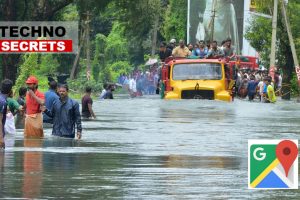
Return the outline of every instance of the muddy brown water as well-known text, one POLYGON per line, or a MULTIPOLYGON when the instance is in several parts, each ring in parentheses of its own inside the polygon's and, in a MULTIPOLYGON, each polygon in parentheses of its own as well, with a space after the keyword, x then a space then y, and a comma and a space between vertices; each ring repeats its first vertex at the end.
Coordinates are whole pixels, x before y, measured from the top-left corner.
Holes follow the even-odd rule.
POLYGON ((47 128, 45 138, 41 140, 24 140, 22 130, 18 130, 17 134, 6 138, 7 149, 4 153, 0 153, 0 199, 144 199, 299 199, 299 190, 270 190, 258 191, 248 190, 247 179, 247 139, 280 139, 285 138, 298 139, 300 134, 300 105, 292 101, 288 102, 280 101, 275 104, 262 104, 238 100, 232 103, 214 101, 196 100, 166 101, 154 97, 145 97, 135 99, 122 98, 108 101, 99 101, 94 103, 94 109, 97 116, 97 120, 83 121, 83 139, 79 141, 51 137, 51 129, 47 128))

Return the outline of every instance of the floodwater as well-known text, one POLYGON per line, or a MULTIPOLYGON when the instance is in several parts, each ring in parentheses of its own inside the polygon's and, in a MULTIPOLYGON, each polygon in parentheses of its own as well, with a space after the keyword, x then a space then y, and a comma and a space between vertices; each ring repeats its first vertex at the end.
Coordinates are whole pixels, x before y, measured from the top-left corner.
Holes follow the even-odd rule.
POLYGON ((124 98, 98 102, 93 104, 97 117, 96 121, 83 121, 84 133, 81 141, 63 139, 51 137, 51 129, 46 129, 46 137, 42 140, 24 140, 21 129, 14 137, 7 137, 7 148, 4 153, 0 153, 0 198, 9 199, 31 198, 42 199, 214 199, 299 199, 299 190, 248 190, 247 178, 247 139, 280 139, 285 138, 298 139, 300 134, 300 103, 279 101, 275 104, 263 104, 237 100, 231 103, 203 100, 191 100, 171 101, 161 100, 156 97, 142 97, 144 98, 128 99, 124 98))

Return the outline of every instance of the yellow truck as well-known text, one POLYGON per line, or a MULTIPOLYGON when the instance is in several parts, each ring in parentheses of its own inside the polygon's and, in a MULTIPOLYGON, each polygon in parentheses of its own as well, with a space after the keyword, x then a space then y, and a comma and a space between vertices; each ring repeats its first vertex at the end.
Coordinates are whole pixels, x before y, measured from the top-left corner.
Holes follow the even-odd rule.
POLYGON ((229 64, 228 60, 224 59, 180 59, 172 58, 163 64, 161 71, 162 91, 162 98, 167 99, 205 99, 212 100, 233 101, 233 94, 235 68, 234 70, 232 65, 229 64))

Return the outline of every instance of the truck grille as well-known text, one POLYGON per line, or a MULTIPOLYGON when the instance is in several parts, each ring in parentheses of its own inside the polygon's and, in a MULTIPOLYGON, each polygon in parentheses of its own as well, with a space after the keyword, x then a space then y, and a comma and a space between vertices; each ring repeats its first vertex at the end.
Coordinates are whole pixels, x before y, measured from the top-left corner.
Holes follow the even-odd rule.
POLYGON ((183 99, 203 99, 214 100, 214 91, 212 90, 184 90, 183 92, 182 90, 181 97, 183 99))

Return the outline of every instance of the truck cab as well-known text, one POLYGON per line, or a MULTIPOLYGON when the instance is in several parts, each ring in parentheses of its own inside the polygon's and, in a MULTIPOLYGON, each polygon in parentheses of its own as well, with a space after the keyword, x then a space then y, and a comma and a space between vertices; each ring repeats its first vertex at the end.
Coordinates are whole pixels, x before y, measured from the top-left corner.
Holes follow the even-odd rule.
POLYGON ((172 59, 162 66, 162 83, 164 87, 164 93, 163 98, 168 99, 197 99, 220 100, 229 102, 233 100, 232 89, 234 85, 234 74, 235 70, 230 66, 226 60, 218 59, 172 59))

